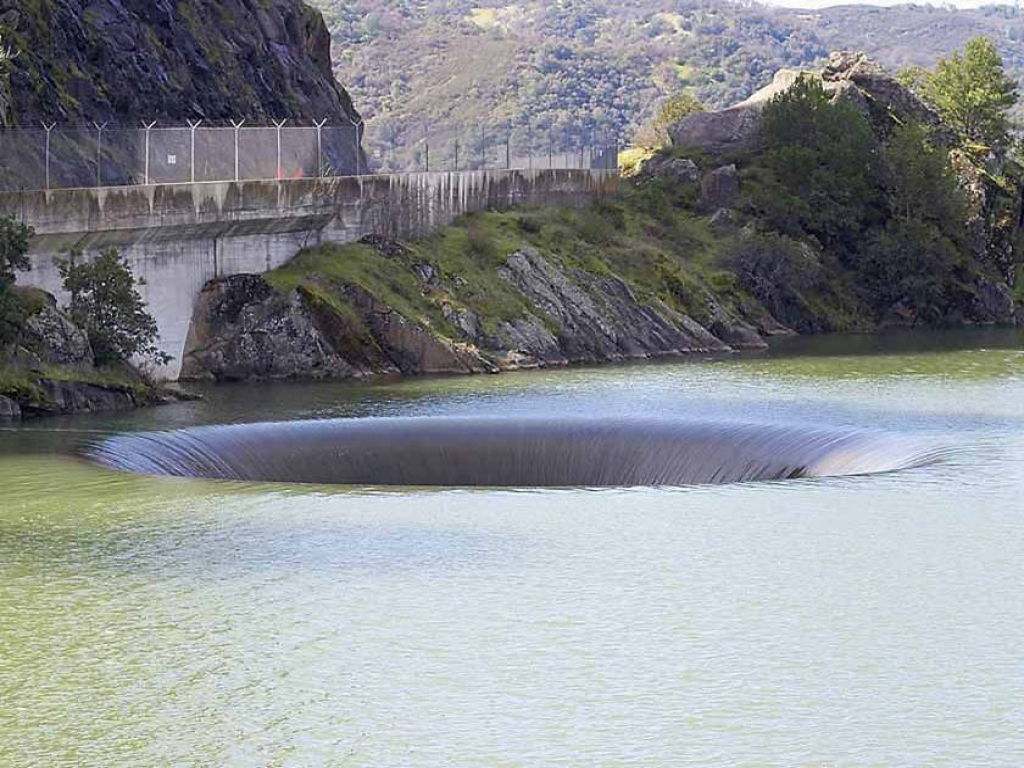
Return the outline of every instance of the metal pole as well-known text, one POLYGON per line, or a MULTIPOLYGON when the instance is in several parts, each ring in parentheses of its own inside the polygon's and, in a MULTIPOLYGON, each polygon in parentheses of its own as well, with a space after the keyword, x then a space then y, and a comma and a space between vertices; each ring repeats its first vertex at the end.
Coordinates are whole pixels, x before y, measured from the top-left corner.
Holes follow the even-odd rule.
POLYGON ((150 150, 151 146, 151 134, 152 128, 156 125, 156 121, 142 124, 145 131, 144 150, 145 154, 144 161, 144 185, 148 186, 150 184, 151 154, 150 150))
POLYGON ((459 140, 456 136, 454 144, 454 170, 457 172, 459 169, 459 140))
POLYGON ((528 127, 528 166, 528 169, 532 171, 534 166, 533 155, 534 150, 532 126, 528 127))
POLYGON ((360 150, 361 143, 360 140, 360 130, 363 125, 363 123, 361 119, 357 121, 352 119, 351 117, 346 116, 349 121, 354 127, 354 152, 355 174, 357 176, 361 175, 360 150))
POLYGON ((511 159, 510 150, 511 138, 510 133, 506 133, 506 170, 511 170, 511 159))
POLYGON ((196 154, 195 150, 196 138, 196 131, 203 121, 198 119, 198 121, 188 120, 190 131, 190 183, 194 184, 196 181, 196 154))
POLYGON ((549 170, 553 168, 553 134, 549 129, 549 150, 548 154, 549 162, 549 170))
POLYGON ((480 130, 481 132, 481 170, 486 170, 486 134, 485 127, 481 124, 480 130))
POLYGON ((427 173, 431 172, 430 171, 430 152, 429 133, 425 124, 423 127, 424 132, 425 150, 425 168, 427 173))
POLYGON ((57 123, 48 124, 43 123, 43 127, 45 131, 45 187, 46 191, 50 191, 51 183, 50 159, 51 145, 51 134, 57 123))
POLYGON ((317 157, 318 163, 317 174, 318 178, 324 178, 324 170, 322 146, 322 129, 328 120, 325 119, 314 123, 316 128, 317 152, 317 157))
POLYGON ((102 153, 102 132, 108 124, 107 122, 100 124, 95 122, 93 123, 97 130, 97 154, 96 161, 97 183, 97 187, 102 187, 102 182, 101 155, 102 153))
POLYGON ((240 121, 231 120, 234 131, 234 181, 239 183, 240 179, 240 131, 246 121, 244 119, 240 121))
POLYGON ((288 121, 287 119, 280 121, 273 121, 276 129, 277 159, 277 165, 276 180, 282 180, 282 145, 281 140, 283 127, 288 121))

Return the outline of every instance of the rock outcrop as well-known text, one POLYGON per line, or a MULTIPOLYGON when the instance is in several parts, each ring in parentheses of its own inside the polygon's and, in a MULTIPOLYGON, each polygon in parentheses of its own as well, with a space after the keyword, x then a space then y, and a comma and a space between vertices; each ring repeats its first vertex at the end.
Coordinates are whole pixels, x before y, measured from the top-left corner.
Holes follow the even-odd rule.
POLYGON ((40 121, 87 124, 93 121, 132 126, 142 119, 181 123, 185 118, 214 120, 327 119, 341 120, 357 116, 348 95, 333 77, 329 33, 320 13, 299 0, 130 0, 92 0, 86 3, 56 0, 0 0, 0 18, 6 30, 5 40, 22 52, 11 64, 10 84, 15 123, 38 128, 40 121))
POLYGON ((877 135, 885 136, 898 124, 914 122, 929 126, 933 139, 953 145, 954 137, 935 112, 925 105, 920 99, 862 52, 836 52, 831 55, 825 68, 815 71, 784 69, 775 74, 773 82, 738 104, 725 110, 696 113, 682 120, 668 131, 674 146, 697 149, 714 157, 732 157, 758 151, 761 146, 761 118, 764 108, 772 99, 788 90, 802 77, 816 78, 832 99, 845 99, 856 105, 869 118, 877 135))
POLYGON ((356 285, 347 285, 330 301, 302 286, 282 296, 260 275, 237 275, 209 282, 203 289, 193 317, 182 374, 183 379, 245 380, 300 378, 359 378, 380 374, 481 373, 496 369, 469 346, 462 347, 434 333, 421 323, 409 320, 356 285))
POLYGON ((715 169, 705 175, 702 181, 700 204, 706 210, 712 211, 730 208, 734 203, 740 192, 740 184, 738 171, 735 163, 715 169))
POLYGON ((92 366, 94 362, 93 350, 87 334, 72 322, 66 314, 58 309, 52 296, 48 296, 46 303, 38 312, 27 319, 22 330, 23 344, 29 348, 38 350, 42 362, 58 365, 92 366))
POLYGON ((95 369, 93 353, 87 334, 59 309, 53 295, 41 294, 41 307, 25 320, 18 338, 5 347, 0 347, 0 420, 34 416, 129 410, 143 406, 196 399, 183 391, 166 389, 156 386, 131 365, 103 371, 95 369))
MULTIPOLYGON (((708 157, 701 187, 700 209, 715 216, 708 222, 715 232, 729 231, 728 210, 739 193, 739 176, 734 165, 722 165, 729 160, 742 166, 750 162, 762 148, 761 124, 764 107, 775 97, 787 91, 802 77, 815 78, 833 100, 844 100, 855 105, 868 120, 876 146, 883 148, 897 126, 916 123, 925 127, 931 142, 948 150, 967 204, 967 242, 980 269, 971 288, 975 299, 951 313, 950 322, 1010 324, 1018 321, 1012 289, 1020 264, 1019 244, 1024 226, 1024 173, 1011 161, 994 151, 984 160, 960 148, 956 135, 937 113, 887 71, 861 53, 833 52, 824 68, 816 71, 780 70, 771 84, 728 110, 693 114, 668 129, 675 147, 696 152, 708 157)), ((883 323, 913 324, 920 321, 910 309, 893 307, 883 323)), ((665 180, 663 170, 671 166, 671 154, 647 162, 657 175, 665 180)), ((732 344, 738 339, 724 335, 711 322, 708 328, 732 344)))
MULTIPOLYGON (((640 302, 626 283, 616 276, 595 275, 581 270, 562 270, 555 267, 534 248, 525 248, 511 255, 499 272, 500 276, 512 284, 553 322, 553 335, 563 358, 573 363, 639 359, 702 352, 728 352, 729 347, 695 323, 680 316, 670 317, 668 308, 655 309, 640 302)), ((550 353, 550 341, 542 337, 543 346, 539 349, 526 348, 521 351, 540 360, 550 353)))
MULTIPOLYGON (((394 269, 408 269, 423 281, 426 293, 439 301, 443 316, 457 333, 450 339, 428 323, 406 316, 358 285, 311 282, 281 294, 260 275, 238 275, 209 282, 203 289, 193 320, 184 361, 184 379, 249 380, 284 378, 359 378, 374 375, 461 374, 699 354, 729 352, 734 348, 697 322, 656 300, 644 303, 621 277, 557 265, 534 247, 524 247, 509 255, 497 269, 496 278, 513 286, 530 309, 517 318, 493 322, 458 304, 434 267, 413 261, 406 265, 396 258, 394 269)), ((720 328, 744 347, 764 345, 745 336, 756 331, 719 308, 720 328)), ((473 287, 456 276, 458 287, 473 287)))

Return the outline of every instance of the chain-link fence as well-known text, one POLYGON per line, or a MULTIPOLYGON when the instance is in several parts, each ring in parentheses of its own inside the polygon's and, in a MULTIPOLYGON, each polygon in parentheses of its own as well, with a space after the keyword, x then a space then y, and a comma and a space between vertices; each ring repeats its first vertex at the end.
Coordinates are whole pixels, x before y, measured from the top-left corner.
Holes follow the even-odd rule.
POLYGON ((488 169, 540 169, 617 168, 618 143, 602 134, 586 136, 565 132, 497 131, 482 129, 435 137, 427 133, 411 146, 367 140, 362 124, 338 126, 319 123, 303 126, 285 122, 264 126, 235 123, 221 126, 197 121, 186 126, 165 127, 152 123, 137 128, 99 124, 87 127, 43 126, 37 129, 0 129, 0 190, 44 190, 93 187, 254 180, 294 179, 404 172, 457 171, 488 169))
POLYGON ((368 156, 368 165, 379 172, 455 171, 506 169, 522 170, 557 169, 617 169, 619 140, 613 131, 585 131, 581 129, 536 129, 499 127, 481 125, 461 128, 442 127, 406 132, 370 130, 364 137, 363 146, 368 156), (410 133, 421 135, 413 142, 398 136, 409 137, 410 133))

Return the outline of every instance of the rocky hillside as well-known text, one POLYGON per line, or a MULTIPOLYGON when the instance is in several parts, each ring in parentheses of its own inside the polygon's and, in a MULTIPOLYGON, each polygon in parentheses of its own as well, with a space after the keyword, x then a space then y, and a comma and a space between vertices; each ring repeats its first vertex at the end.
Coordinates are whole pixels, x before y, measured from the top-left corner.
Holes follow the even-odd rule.
POLYGON ((333 77, 329 34, 320 13, 298 0, 65 0, 0 0, 0 36, 21 53, 10 65, 4 100, 8 103, 6 114, 0 114, 0 124, 38 127, 40 121, 86 125, 94 121, 133 126, 143 119, 182 124, 188 118, 221 121, 244 118, 252 122, 289 118, 297 120, 327 119, 343 124, 356 114, 349 96, 333 77))
POLYGON ((725 0, 566 0, 556 3, 545 0, 308 0, 323 9, 333 36, 336 70, 368 117, 370 144, 385 158, 412 163, 426 123, 438 147, 459 132, 464 143, 475 141, 476 133, 466 128, 486 123, 496 132, 512 128, 518 147, 531 139, 526 129, 532 125, 534 141, 546 141, 549 127, 559 142, 611 128, 629 137, 655 112, 663 97, 687 92, 714 109, 733 104, 767 84, 778 69, 819 66, 830 51, 842 48, 862 49, 891 69, 912 65, 930 66, 979 34, 995 39, 1011 73, 1024 78, 1024 15, 1010 4, 967 11, 923 3, 884 8, 855 5, 807 11, 725 0))

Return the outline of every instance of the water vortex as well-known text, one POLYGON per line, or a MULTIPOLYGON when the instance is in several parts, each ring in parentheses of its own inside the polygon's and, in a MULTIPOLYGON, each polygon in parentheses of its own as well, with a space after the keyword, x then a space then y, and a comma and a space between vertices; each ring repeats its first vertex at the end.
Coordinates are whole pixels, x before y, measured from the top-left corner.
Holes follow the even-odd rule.
POLYGON ((840 429, 706 423, 661 419, 372 418, 212 426, 160 432, 122 434, 94 444, 85 455, 107 468, 151 475, 267 482, 394 487, 513 487, 518 488, 672 486, 871 474, 917 467, 935 461, 939 454, 918 442, 885 433, 840 429))

